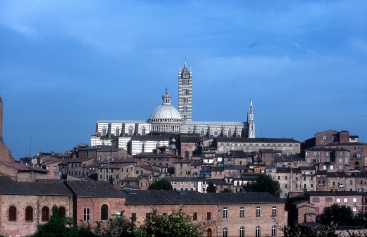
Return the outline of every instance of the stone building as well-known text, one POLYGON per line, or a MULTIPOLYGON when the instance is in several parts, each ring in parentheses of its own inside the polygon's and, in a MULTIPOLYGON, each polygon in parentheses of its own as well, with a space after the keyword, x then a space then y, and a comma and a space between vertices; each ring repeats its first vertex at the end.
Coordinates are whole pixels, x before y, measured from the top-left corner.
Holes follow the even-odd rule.
MULTIPOLYGON (((340 171, 342 170, 346 171, 350 169, 351 170, 361 171, 367 169, 367 145, 359 142, 358 136, 354 135, 350 135, 349 131, 342 131, 338 132, 333 130, 329 130, 315 134, 315 136, 311 138, 306 140, 302 145, 302 149, 306 152, 310 149, 319 149, 325 151, 325 156, 329 154, 332 155, 334 154, 336 165, 332 169, 340 171), (339 155, 343 152, 342 156, 339 155)), ((322 167, 326 166, 326 169, 331 170, 330 167, 333 164, 322 164, 322 167)), ((328 157, 325 157, 326 160, 328 157)))
POLYGON ((12 156, 10 151, 6 146, 3 140, 2 132, 3 128, 3 102, 1 96, 0 99, 0 161, 9 161, 14 162, 14 158, 12 156))
POLYGON ((106 221, 114 214, 124 212, 124 218, 137 224, 143 223, 151 214, 154 208, 160 214, 169 213, 182 207, 184 212, 192 217, 193 223, 203 223, 203 229, 205 236, 283 236, 276 225, 286 225, 287 214, 283 200, 268 193, 211 193, 205 194, 194 191, 168 191, 158 190, 136 191, 132 190, 120 191, 107 182, 83 180, 79 181, 47 180, 36 182, 16 182, 7 177, 0 176, 0 235, 22 237, 32 235, 36 230, 38 225, 47 222, 52 214, 51 209, 55 204, 59 209, 62 217, 72 217, 78 224, 83 223, 93 228, 99 221, 106 221))
POLYGON ((261 149, 272 149, 277 151, 277 153, 281 152, 281 154, 288 155, 296 154, 300 153, 300 142, 293 139, 285 138, 257 138, 235 137, 217 137, 213 143, 217 148, 217 152, 222 153, 228 152, 232 150, 241 150, 245 152, 257 152, 261 149))
POLYGON ((58 205, 61 216, 73 216, 74 209, 73 200, 73 192, 65 186, 63 182, 48 182, 46 179, 45 182, 17 182, 13 181, 8 177, 0 176, 0 183, 0 235, 5 236, 28 236, 32 234, 36 231, 39 224, 43 224, 47 222, 52 214, 51 211, 53 205, 58 205))
POLYGON ((279 230, 278 225, 282 226, 286 225, 287 217, 287 213, 284 209, 285 205, 283 200, 268 193, 211 193, 203 194, 198 192, 182 191, 173 191, 151 190, 149 191, 140 191, 130 192, 126 197, 125 203, 126 207, 125 215, 137 223, 143 223, 148 218, 153 209, 157 210, 158 214, 170 213, 174 210, 178 210, 182 206, 184 212, 192 217, 193 222, 203 224, 204 235, 209 237, 216 236, 281 236, 284 234, 279 230))
MULTIPOLYGON (((112 145, 127 150, 130 142, 134 136, 143 136, 152 133, 177 133, 197 134, 201 137, 246 137, 255 138, 255 128, 254 115, 252 101, 250 101, 250 105, 247 114, 247 122, 232 122, 192 121, 192 72, 188 70, 185 61, 184 69, 179 73, 178 84, 179 91, 178 98, 179 103, 178 110, 171 104, 171 97, 166 90, 165 94, 162 97, 162 104, 155 109, 147 121, 121 120, 103 120, 97 121, 96 130, 95 134, 91 138, 91 146, 104 145, 112 145)), ((133 154, 134 150, 132 147, 128 153, 133 154)), ((141 148, 144 144, 139 144, 141 148)))

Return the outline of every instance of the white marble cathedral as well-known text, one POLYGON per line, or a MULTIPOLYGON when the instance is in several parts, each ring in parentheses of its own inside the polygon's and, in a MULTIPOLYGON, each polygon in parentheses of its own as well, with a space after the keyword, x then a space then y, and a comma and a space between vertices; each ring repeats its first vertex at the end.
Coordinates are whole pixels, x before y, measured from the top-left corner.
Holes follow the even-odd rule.
MULTIPOLYGON (((128 149, 129 144, 133 143, 132 140, 138 140, 146 142, 146 135, 157 133, 194 133, 198 134, 202 137, 215 137, 219 136, 226 137, 242 137, 255 138, 255 126, 252 102, 250 99, 250 105, 247 114, 247 122, 228 122, 192 121, 192 70, 187 68, 186 61, 182 70, 180 69, 178 75, 178 111, 171 103, 171 98, 166 89, 165 93, 162 97, 162 104, 155 109, 147 121, 125 120, 103 120, 97 121, 96 132, 91 138, 91 146, 104 145, 111 145, 131 151, 131 148, 128 149)), ((155 146, 164 145, 169 143, 163 137, 161 141, 156 139, 151 139, 155 146)), ((139 151, 129 153, 136 153, 139 151)))

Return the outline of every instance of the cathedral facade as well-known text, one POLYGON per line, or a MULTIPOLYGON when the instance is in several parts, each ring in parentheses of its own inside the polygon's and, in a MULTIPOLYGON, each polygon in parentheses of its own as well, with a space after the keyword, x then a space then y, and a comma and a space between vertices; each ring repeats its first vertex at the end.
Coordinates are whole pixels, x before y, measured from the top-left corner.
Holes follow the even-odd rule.
MULTIPOLYGON (((198 134, 202 137, 238 137, 255 138, 255 130, 254 115, 252 102, 250 99, 250 105, 247 114, 247 122, 239 122, 195 121, 192 120, 193 105, 192 96, 192 69, 189 70, 185 62, 182 70, 179 70, 178 77, 178 111, 171 103, 171 95, 166 91, 162 97, 162 104, 155 109, 147 121, 123 120, 103 120, 97 121, 96 128, 96 133, 91 138, 91 146, 104 145, 113 145, 126 150, 134 150, 128 147, 133 136, 137 139, 137 135, 146 136, 149 134, 166 133, 175 133, 198 134)), ((158 146, 164 141, 156 141, 158 146)), ((141 139, 142 141, 147 139, 141 139)))

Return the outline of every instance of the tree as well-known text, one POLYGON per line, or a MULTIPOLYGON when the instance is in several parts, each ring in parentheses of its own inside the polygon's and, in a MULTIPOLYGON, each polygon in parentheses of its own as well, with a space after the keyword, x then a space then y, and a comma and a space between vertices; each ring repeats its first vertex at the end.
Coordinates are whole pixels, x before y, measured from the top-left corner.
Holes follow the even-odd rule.
POLYGON ((165 215, 159 215, 156 209, 154 209, 152 214, 150 218, 145 221, 144 227, 143 227, 149 236, 160 237, 197 237, 203 235, 200 224, 195 224, 191 222, 192 218, 183 211, 181 206, 178 211, 173 211, 172 213, 165 215))
POLYGON ((212 182, 209 182, 207 189, 207 192, 210 193, 216 193, 216 188, 213 184, 212 182))
POLYGON ((279 182, 272 179, 273 178, 269 175, 264 174, 260 174, 256 179, 255 181, 249 184, 249 191, 252 192, 268 192, 277 197, 280 197, 281 191, 279 182))
POLYGON ((226 188, 222 191, 220 192, 222 193, 232 193, 232 190, 228 188, 226 188))
POLYGON ((173 190, 173 188, 170 182, 164 179, 161 180, 153 183, 152 183, 148 189, 149 190, 173 190))
POLYGON ((91 230, 89 226, 87 227, 79 227, 75 224, 73 219, 69 217, 62 218, 60 216, 58 207, 55 204, 52 208, 52 215, 49 221, 43 225, 39 225, 37 230, 33 237, 89 237, 95 237, 91 230))
POLYGON ((323 223, 325 224, 333 222, 334 223, 338 225, 345 226, 356 225, 357 221, 355 217, 354 216, 352 209, 348 206, 342 206, 335 203, 329 207, 324 208, 323 219, 323 223))
POLYGON ((146 235, 145 231, 141 232, 140 228, 136 228, 135 224, 131 221, 127 221, 124 217, 124 211, 121 211, 120 215, 113 214, 111 218, 105 223, 101 222, 97 222, 97 226, 94 231, 95 236, 106 237, 111 237, 120 236, 129 237, 142 236, 146 236, 146 235))

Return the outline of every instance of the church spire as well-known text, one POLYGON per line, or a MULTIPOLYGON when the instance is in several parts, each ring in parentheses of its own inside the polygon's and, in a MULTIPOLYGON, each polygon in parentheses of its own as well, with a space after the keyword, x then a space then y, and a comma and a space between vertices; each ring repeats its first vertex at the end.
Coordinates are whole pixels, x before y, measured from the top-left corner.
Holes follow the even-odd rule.
POLYGON ((255 130, 254 115, 253 110, 252 99, 250 99, 250 104, 249 109, 247 115, 248 132, 248 138, 255 138, 255 130))

